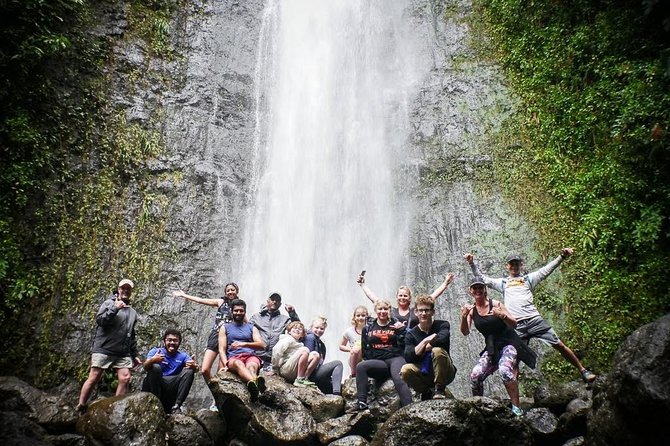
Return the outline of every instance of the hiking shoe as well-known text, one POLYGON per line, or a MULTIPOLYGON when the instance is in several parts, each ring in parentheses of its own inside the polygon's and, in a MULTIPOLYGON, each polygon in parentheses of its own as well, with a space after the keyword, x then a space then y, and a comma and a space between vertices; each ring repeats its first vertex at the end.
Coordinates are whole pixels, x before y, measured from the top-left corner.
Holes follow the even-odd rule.
POLYGON ((219 410, 216 404, 213 403, 212 406, 211 404, 208 410, 214 412, 219 412, 219 410))
POLYGON ((596 375, 587 369, 585 369, 581 371, 581 376, 582 380, 586 383, 591 383, 596 379, 596 375))
POLYGON ((258 376, 255 381, 259 392, 262 393, 264 393, 267 389, 265 378, 262 376, 258 376))
POLYGON ((512 404, 511 409, 515 416, 520 417, 524 414, 523 410, 520 408, 512 404))
POLYGON ((251 401, 253 402, 257 401, 257 400, 259 396, 259 389, 255 381, 252 380, 247 383, 247 387, 249 391, 251 401))
POLYGON ((365 411, 369 409, 369 407, 367 403, 358 401, 350 408, 346 410, 346 413, 350 414, 354 414, 360 412, 365 411))
POLYGON ((86 404, 78 404, 75 409, 76 411, 79 415, 83 415, 87 412, 88 408, 88 405, 86 404))

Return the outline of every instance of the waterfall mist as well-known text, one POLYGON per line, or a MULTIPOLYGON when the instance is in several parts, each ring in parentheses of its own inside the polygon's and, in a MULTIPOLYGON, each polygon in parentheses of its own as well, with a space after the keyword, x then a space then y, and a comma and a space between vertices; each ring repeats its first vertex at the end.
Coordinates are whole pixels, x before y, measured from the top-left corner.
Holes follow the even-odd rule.
POLYGON ((354 306, 364 304, 372 308, 354 280, 365 268, 370 287, 393 302, 396 288, 409 269, 408 243, 412 206, 408 192, 417 180, 405 170, 411 149, 408 142, 410 105, 417 94, 417 86, 428 69, 412 29, 414 25, 405 1, 353 1, 271 0, 264 11, 258 50, 256 78, 256 112, 254 181, 239 264, 234 272, 253 312, 274 290, 283 295, 283 304, 293 304, 306 326, 319 313, 328 317, 328 328, 324 336, 332 360, 343 332, 349 325, 354 306))

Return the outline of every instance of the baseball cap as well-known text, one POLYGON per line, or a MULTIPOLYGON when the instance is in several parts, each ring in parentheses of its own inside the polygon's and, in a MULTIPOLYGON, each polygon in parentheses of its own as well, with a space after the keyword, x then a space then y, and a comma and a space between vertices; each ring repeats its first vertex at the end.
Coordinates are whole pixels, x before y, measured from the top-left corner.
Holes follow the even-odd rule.
POLYGON ((129 279, 123 279, 119 282, 118 287, 120 288, 125 285, 129 285, 131 289, 134 288, 134 283, 129 279))
POLYGON ((506 259, 506 263, 509 263, 513 261, 517 261, 521 262, 523 261, 522 257, 518 254, 509 254, 506 259))
POLYGON ((280 294, 276 292, 273 292, 269 297, 269 298, 267 299, 276 301, 280 303, 282 299, 280 294))
POLYGON ((486 285, 483 278, 480 276, 476 276, 471 280, 470 285, 470 287, 472 287, 476 285, 479 285, 486 286, 486 285))

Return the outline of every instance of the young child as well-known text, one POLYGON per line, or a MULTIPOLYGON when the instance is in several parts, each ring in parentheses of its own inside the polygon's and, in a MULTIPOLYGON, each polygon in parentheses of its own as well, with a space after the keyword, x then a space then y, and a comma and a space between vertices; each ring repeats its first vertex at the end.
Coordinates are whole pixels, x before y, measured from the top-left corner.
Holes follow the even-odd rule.
POLYGON ((361 341, 362 332, 369 315, 368 310, 365 306, 359 305, 354 310, 351 322, 352 322, 352 327, 348 328, 343 335, 339 348, 341 351, 350 353, 349 358, 349 364, 351 371, 351 377, 356 377, 356 366, 362 360, 361 341))

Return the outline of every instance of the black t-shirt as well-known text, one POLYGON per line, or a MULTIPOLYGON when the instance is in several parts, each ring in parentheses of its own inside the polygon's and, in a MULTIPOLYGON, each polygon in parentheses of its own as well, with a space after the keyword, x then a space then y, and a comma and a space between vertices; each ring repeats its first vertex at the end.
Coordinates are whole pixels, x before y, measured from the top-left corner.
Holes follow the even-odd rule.
POLYGON ((362 340, 363 355, 364 359, 389 359, 394 357, 403 355, 404 347, 405 327, 397 328, 392 327, 398 320, 391 318, 388 324, 382 326, 377 323, 377 319, 372 319, 366 326, 363 331, 362 340))

